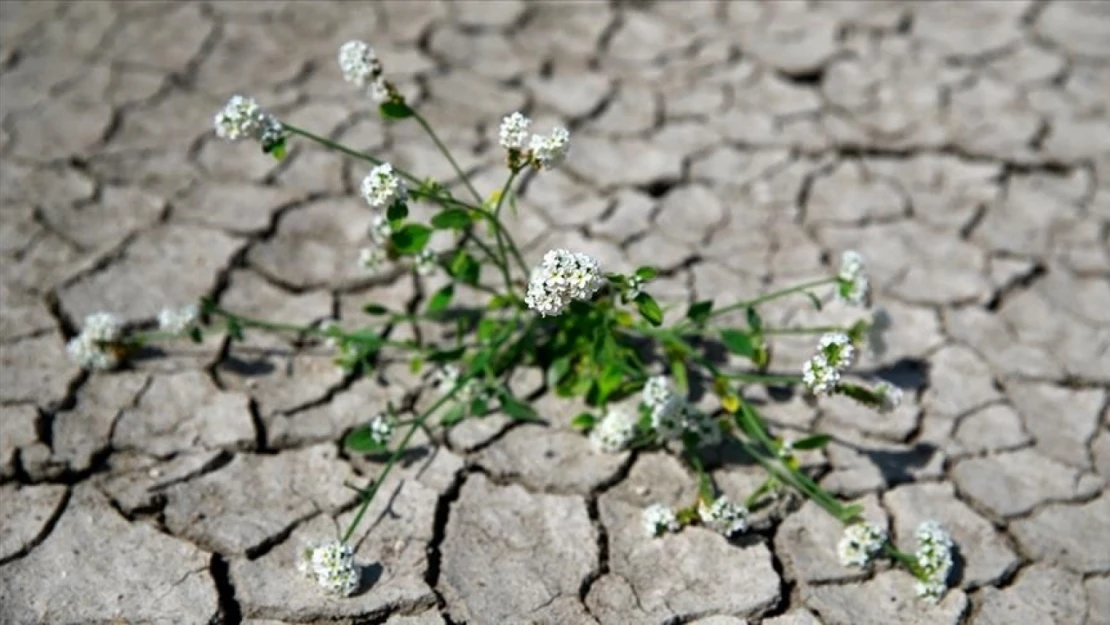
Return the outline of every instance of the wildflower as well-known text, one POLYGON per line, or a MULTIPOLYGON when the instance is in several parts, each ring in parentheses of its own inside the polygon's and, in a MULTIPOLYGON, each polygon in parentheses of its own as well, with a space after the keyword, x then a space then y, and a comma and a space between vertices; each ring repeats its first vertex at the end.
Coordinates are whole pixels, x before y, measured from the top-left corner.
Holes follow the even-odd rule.
POLYGON ((217 135, 221 138, 231 141, 237 141, 243 138, 252 138, 261 142, 264 147, 274 145, 282 138, 283 128, 276 118, 262 110, 254 99, 234 94, 225 106, 216 114, 214 122, 217 135))
POLYGON ((699 501, 698 508, 698 514, 701 521, 706 527, 726 537, 730 537, 735 534, 743 532, 748 528, 748 510, 744 506, 735 504, 723 496, 718 498, 708 507, 703 501, 699 501))
POLYGON ((360 568, 354 562, 353 552, 347 544, 337 541, 305 549, 297 564, 298 570, 308 578, 314 581, 328 594, 340 596, 349 596, 358 589, 360 578, 360 568))
POLYGON ((890 413, 901 405, 903 397, 903 391, 899 388, 886 381, 880 381, 876 386, 873 391, 878 398, 879 402, 877 407, 880 413, 890 413))
POLYGON ((636 436, 637 430, 637 422, 628 412, 614 408, 610 408, 603 419, 594 427, 590 434, 590 440, 596 450, 607 453, 616 453, 626 449, 636 436))
POLYGON ((870 281, 862 257, 858 252, 850 250, 842 254, 840 270, 837 276, 838 286, 838 294, 840 298, 851 304, 859 306, 867 306, 870 302, 870 281))
POLYGON ((180 336, 186 334, 196 325, 199 315, 199 311, 196 305, 190 305, 177 310, 168 308, 161 311, 158 316, 159 328, 162 331, 174 335, 180 336))
POLYGON ((457 384, 460 377, 460 371, 456 365, 447 364, 436 370, 432 375, 432 383, 438 393, 443 394, 451 391, 457 384))
POLYGON ((935 521, 929 520, 920 524, 916 532, 918 547, 916 558, 919 569, 917 588, 917 594, 928 601, 937 602, 945 593, 948 586, 948 579, 953 563, 952 553, 953 543, 949 534, 935 521))
POLYGON ((684 430, 694 436, 699 446, 713 446, 719 444, 722 440, 720 424, 709 415, 695 408, 687 403, 683 411, 683 422, 684 430))
POLYGON ((564 160, 570 146, 569 132, 565 128, 557 127, 548 136, 544 137, 533 135, 530 145, 532 159, 537 168, 548 170, 555 168, 564 160))
POLYGON ((529 135, 528 130, 531 123, 531 120, 519 112, 515 112, 503 118, 499 131, 499 143, 505 150, 522 150, 528 145, 529 135))
POLYGON ((838 387, 840 379, 840 372, 834 367, 829 365, 827 358, 822 354, 817 354, 805 363, 803 367, 803 382, 813 395, 829 395, 838 387))
POLYGON ((646 382, 641 392, 642 401, 650 410, 652 427, 661 440, 673 440, 679 437, 685 430, 685 400, 673 392, 664 376, 654 376, 646 382))
POLYGON ((391 164, 384 163, 373 168, 361 183, 361 194, 369 205, 374 208, 386 208, 398 202, 404 202, 407 198, 407 190, 403 180, 395 173, 391 164))
POLYGON ((860 522, 847 526, 837 547, 838 554, 841 564, 846 567, 866 568, 881 550, 887 539, 887 534, 883 528, 873 523, 860 522))
POLYGON ((653 376, 647 380, 642 389, 641 394, 643 403, 653 408, 665 402, 673 393, 670 389, 666 377, 662 376, 653 376))
POLYGON ((373 48, 365 42, 359 41, 348 41, 339 47, 338 62, 346 82, 360 88, 366 87, 376 81, 382 73, 382 66, 373 48))
POLYGON ((556 248, 546 253, 540 265, 533 269, 525 299, 526 304, 542 316, 560 315, 573 300, 585 301, 590 299, 604 283, 597 261, 586 255, 556 248))
POLYGON ((414 268, 417 274, 423 276, 427 276, 433 273, 438 267, 438 257, 436 253, 429 249, 425 248, 419 252, 414 263, 414 268))
POLYGON ((837 332, 825 334, 821 337, 818 350, 825 355, 829 363, 837 369, 842 371, 852 366, 855 360, 856 350, 847 334, 837 332))
POLYGON ((374 443, 381 446, 387 445, 392 437, 395 429, 395 421, 384 413, 380 413, 371 420, 369 427, 371 438, 374 443))
POLYGON ((93 370, 107 370, 118 366, 120 357, 117 343, 122 335, 122 324, 118 317, 109 313, 99 312, 87 316, 81 333, 69 341, 66 348, 71 359, 82 368, 93 370))
POLYGON ((372 274, 379 272, 388 259, 386 251, 380 247, 372 247, 370 248, 362 248, 359 253, 359 258, 358 262, 361 267, 372 274))
POLYGON ((637 275, 633 275, 628 280, 627 290, 625 295, 626 299, 630 301, 633 300, 641 294, 644 283, 644 279, 637 275))
POLYGON ((656 537, 664 533, 678 531, 681 527, 673 510, 660 504, 653 504, 643 510, 642 517, 642 521, 644 530, 649 536, 656 537))
POLYGON ((392 227, 387 217, 383 215, 375 215, 372 220, 369 231, 369 235, 372 241, 379 245, 384 245, 390 238, 393 232, 392 227))

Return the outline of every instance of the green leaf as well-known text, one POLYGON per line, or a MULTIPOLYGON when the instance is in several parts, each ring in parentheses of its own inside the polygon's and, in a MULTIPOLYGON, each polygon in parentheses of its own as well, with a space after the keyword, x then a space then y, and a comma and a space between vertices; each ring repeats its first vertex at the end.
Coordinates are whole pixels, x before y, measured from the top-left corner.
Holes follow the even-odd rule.
POLYGON ((588 412, 582 412, 571 420, 571 427, 580 431, 587 431, 593 428, 598 421, 594 415, 588 412))
POLYGON ((830 442, 831 436, 824 434, 815 434, 798 440, 793 443, 793 448, 797 450, 810 450, 823 448, 830 442))
POLYGON ((349 450, 360 453, 373 453, 382 451, 386 449, 385 445, 377 441, 373 435, 369 426, 361 426, 351 431, 344 439, 344 446, 349 450))
POLYGON ((567 375, 571 369, 571 358, 568 356, 564 356, 553 361, 547 371, 547 383, 551 386, 557 386, 567 375))
POLYGON ((200 316, 206 316, 210 315, 216 310, 216 304, 211 298, 207 297, 202 297, 200 300, 200 316))
POLYGON ((431 221, 432 226, 438 229, 459 229, 464 228, 470 224, 471 220, 469 213, 462 209, 449 209, 441 212, 434 216, 431 221))
POLYGON ((269 154, 275 158, 275 160, 280 161, 287 155, 287 148, 285 138, 283 137, 273 142, 262 146, 263 152, 269 154))
POLYGON ((762 334, 763 323, 761 317, 756 309, 752 307, 748 307, 746 310, 747 322, 754 334, 762 334))
POLYGON ((192 341, 199 344, 203 342, 203 336, 202 332, 200 328, 193 326, 189 331, 189 336, 192 341))
POLYGON ((430 313, 440 312, 448 307, 454 295, 454 283, 445 286, 440 289, 431 297, 426 310, 430 313))
POLYGON ((480 320, 478 325, 477 334, 480 341, 484 343, 488 343, 496 336, 500 333, 504 325, 502 321, 498 319, 486 317, 480 320))
POLYGON ((519 401, 508 392, 503 389, 500 397, 501 407, 504 412, 515 420, 533 422, 541 420, 537 412, 529 405, 519 401))
POLYGON ((453 258, 448 268, 448 273, 457 280, 466 284, 472 285, 477 284, 480 273, 480 263, 468 253, 464 251, 459 251, 453 258))
POLYGON ((642 317, 654 326, 660 326, 663 321, 663 313, 657 302, 647 293, 641 292, 636 298, 637 307, 642 317))
POLYGON ((711 299, 691 304, 685 316, 699 326, 705 323, 711 313, 714 303, 711 299))
POLYGON ((406 201, 398 200, 389 205, 386 215, 391 224, 395 224, 406 218, 408 216, 409 212, 406 201))
POLYGON ((389 101, 379 105, 379 111, 384 119, 401 120, 413 116, 414 112, 404 102, 389 101))
POLYGON ((389 313, 389 309, 379 304, 371 303, 366 305, 362 308, 363 312, 369 315, 375 316, 387 314, 389 313))
POLYGON ((230 317, 227 320, 227 328, 228 336, 234 341, 242 341, 244 338, 243 329, 241 324, 236 318, 230 317))
POLYGON ((488 411, 488 406, 487 401, 484 397, 480 396, 471 400, 469 404, 469 414, 473 416, 481 417, 486 415, 488 411))
POLYGON ((415 374, 420 372, 423 367, 423 359, 418 356, 414 356, 410 361, 410 371, 415 374))
POLYGON ((688 383, 687 368, 681 356, 675 353, 670 360, 670 365, 672 376, 674 379, 675 385, 679 392, 685 396, 688 392, 689 387, 688 383))
POLYGON ((620 387, 623 380, 623 374, 619 367, 613 364, 609 364, 601 373, 597 380, 597 403, 604 403, 611 394, 620 387))
POLYGON ((466 406, 456 402, 441 419, 441 424, 445 426, 453 425, 463 420, 467 414, 466 406))
POLYGON ((805 295, 809 298, 811 302, 818 311, 822 310, 822 305, 820 301, 813 293, 809 291, 805 291, 805 295))
POLYGON ((432 229, 420 224, 409 224, 391 234, 391 240, 397 251, 403 254, 417 254, 427 245, 432 233, 432 229))
POLYGON ((736 329, 726 329, 721 331, 721 338, 724 345, 731 352, 746 357, 750 358, 754 356, 756 352, 755 346, 749 334, 736 329))
POLYGON ((655 278, 659 274, 656 268, 649 266, 642 266, 637 269, 635 273, 636 276, 645 281, 649 281, 655 278))

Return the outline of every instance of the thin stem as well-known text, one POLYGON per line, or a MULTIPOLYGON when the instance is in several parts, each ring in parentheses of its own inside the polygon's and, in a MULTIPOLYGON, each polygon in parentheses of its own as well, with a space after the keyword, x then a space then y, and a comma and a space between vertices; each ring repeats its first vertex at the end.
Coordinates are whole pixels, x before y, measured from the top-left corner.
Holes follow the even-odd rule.
POLYGON ((496 205, 492 214, 492 219, 496 222, 495 226, 495 237, 499 256, 503 264, 501 267, 506 286, 508 293, 513 294, 513 288, 511 275, 508 269, 508 265, 509 261, 504 240, 508 233, 503 233, 499 216, 503 204, 506 196, 509 192, 511 186, 517 175, 517 170, 512 170, 505 182, 498 197, 496 205))
POLYGON ((413 117, 429 136, 443 155, 448 161, 456 173, 473 196, 476 202, 481 204, 483 200, 480 194, 471 183, 468 177, 457 163, 448 149, 422 115, 413 110, 413 117))
POLYGON ((711 312, 708 318, 714 318, 727 313, 737 310, 755 306, 781 297, 813 288, 836 282, 837 277, 828 277, 820 279, 771 292, 752 299, 740 301, 711 312))
MULTIPOLYGON (((217 307, 213 307, 207 312, 211 314, 221 316, 229 320, 233 320, 242 326, 278 332, 289 332, 319 336, 332 336, 327 329, 313 326, 303 326, 262 320, 245 317, 217 307)), ((422 351, 418 346, 401 341, 390 340, 380 336, 376 339, 383 345, 418 351, 422 351)), ((340 337, 351 339, 354 334, 350 333, 339 333, 340 337)), ((412 315, 398 315, 397 318, 409 317, 412 315)))
POLYGON ((793 335, 820 334, 834 332, 843 332, 845 329, 840 326, 816 326, 814 327, 778 328, 764 328, 762 332, 766 335, 793 335))

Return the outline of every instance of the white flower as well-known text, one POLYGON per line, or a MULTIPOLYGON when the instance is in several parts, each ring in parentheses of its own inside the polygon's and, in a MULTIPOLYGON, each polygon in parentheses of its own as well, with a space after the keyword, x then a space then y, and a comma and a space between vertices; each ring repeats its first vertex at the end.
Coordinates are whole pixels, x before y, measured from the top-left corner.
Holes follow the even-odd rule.
POLYGON ((391 91, 387 83, 384 78, 379 77, 371 82, 367 89, 367 93, 374 102, 381 104, 391 99, 391 91))
POLYGON ((650 536, 655 537, 667 532, 677 532, 681 527, 673 510, 660 504, 653 504, 642 511, 642 522, 645 533, 650 536))
POLYGON ((626 411, 615 408, 610 408, 604 417, 593 429, 590 434, 590 440, 596 450, 607 453, 617 453, 624 450, 635 438, 637 431, 637 423, 635 418, 626 411))
POLYGON ((542 316, 557 315, 562 313, 573 300, 585 301, 590 299, 604 283, 597 261, 587 255, 560 249, 547 251, 540 265, 533 269, 525 299, 526 304, 542 316))
POLYGON ((372 439, 376 444, 384 446, 388 444, 393 435, 395 428, 395 421, 384 413, 380 413, 373 418, 369 424, 370 434, 372 439))
POLYGON ((666 377, 664 376, 653 376, 647 380, 642 389, 642 401, 648 406, 653 408, 666 402, 673 395, 666 377))
POLYGON ((387 217, 383 215, 375 215, 372 219, 369 231, 369 235, 372 241, 381 246, 389 240, 393 232, 392 227, 387 217))
POLYGON ((665 441, 674 440, 680 437, 687 429, 685 403, 684 399, 672 393, 665 401, 651 407, 651 422, 653 428, 661 440, 665 441))
POLYGON ((720 443, 721 435, 719 424, 709 416, 690 405, 687 400, 674 392, 664 376, 654 376, 645 383, 641 393, 642 402, 650 411, 652 427, 661 441, 675 440, 687 433, 696 435, 699 445, 710 446, 720 443))
POLYGON ((803 382, 813 395, 829 395, 838 387, 840 379, 839 371, 835 367, 830 366, 824 354, 817 354, 805 363, 803 367, 803 382))
POLYGON ((840 270, 837 277, 838 281, 838 295, 848 303, 859 306, 867 306, 870 301, 870 281, 862 257, 858 252, 850 250, 842 254, 840 270))
POLYGON ((633 300, 641 294, 644 281, 641 277, 634 275, 629 278, 626 296, 629 300, 633 300))
POLYGON ((379 272, 388 259, 386 251, 382 248, 378 247, 372 247, 368 248, 362 248, 359 253, 359 266, 372 274, 379 272))
POLYGON ((429 249, 425 248, 418 253, 414 263, 414 268, 417 274, 423 276, 427 276, 433 273, 438 267, 438 257, 436 253, 429 249))
POLYGON ((338 55, 338 62, 344 77, 345 81, 361 88, 371 84, 380 75, 382 70, 380 62, 373 48, 363 41, 348 41, 340 47, 338 55))
POLYGON ((198 308, 194 305, 190 305, 180 309, 164 309, 158 314, 159 329, 164 332, 174 335, 183 335, 190 331, 196 324, 198 320, 199 314, 198 308))
POLYGON ((953 543, 949 534, 935 521, 929 520, 920 524, 916 532, 918 547, 916 558, 921 574, 917 584, 917 594, 931 602, 939 601, 948 588, 948 579, 953 563, 952 553, 953 543))
POLYGON ((339 596, 348 596, 354 593, 359 587, 361 573, 360 568, 354 562, 353 552, 347 544, 337 541, 305 549, 296 566, 301 573, 318 584, 327 594, 339 596))
POLYGON ((435 371, 432 375, 432 383, 438 393, 443 394, 451 391, 457 384, 460 377, 460 371, 456 365, 446 364, 435 371))
POLYGON ((560 164, 565 158, 570 146, 569 132, 565 128, 557 127, 547 136, 532 135, 530 148, 533 159, 541 169, 552 169, 560 164))
POLYGON ((280 139, 283 131, 281 124, 271 115, 263 111, 253 99, 238 95, 234 95, 229 100, 225 107, 216 114, 214 122, 217 135, 221 138, 231 141, 237 141, 244 138, 252 138, 260 141, 264 146, 273 144, 280 139))
POLYGON ((119 352, 112 345, 122 337, 122 323, 118 317, 109 313, 100 312, 87 315, 82 332, 67 343, 67 353, 74 362, 83 368, 91 370, 106 370, 114 368, 119 364, 119 352))
POLYGON ((735 504, 723 496, 717 498, 710 506, 706 506, 704 502, 699 501, 698 508, 698 515, 704 525, 708 528, 727 537, 746 531, 748 527, 748 510, 743 506, 735 504))
POLYGON ((847 334, 838 332, 825 334, 821 338, 819 344, 819 352, 825 355, 828 362, 838 370, 842 371, 851 367, 855 360, 856 350, 847 334))
POLYGON ((847 526, 837 547, 838 556, 842 565, 847 567, 866 568, 881 550, 887 539, 887 534, 883 528, 873 523, 860 522, 847 526))
POLYGON ((515 112, 510 115, 504 117, 501 123, 499 131, 499 143, 505 150, 522 150, 528 145, 529 137, 529 128, 531 120, 519 112, 515 112))
POLYGON ((903 390, 886 381, 880 381, 874 389, 874 393, 879 397, 879 404, 878 409, 880 413, 890 413, 901 405, 903 397, 903 390))
POLYGON ((373 168, 361 183, 361 194, 369 205, 374 208, 386 208, 397 202, 401 202, 407 200, 407 191, 404 181, 395 173, 391 164, 384 163, 373 168))

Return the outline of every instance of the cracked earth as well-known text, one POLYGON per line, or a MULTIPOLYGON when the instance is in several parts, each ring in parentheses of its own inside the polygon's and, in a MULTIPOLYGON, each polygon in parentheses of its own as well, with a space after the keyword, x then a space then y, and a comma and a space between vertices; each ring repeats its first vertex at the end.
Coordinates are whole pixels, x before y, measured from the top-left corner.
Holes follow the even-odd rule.
MULTIPOLYGON (((487 2, 0 3, 0 621, 7 623, 695 623, 709 625, 1110 623, 1110 251, 1110 5, 1094 2, 685 2, 487 2), (642 537, 638 511, 649 502, 677 504, 692 496, 696 481, 674 458, 658 453, 598 456, 567 425, 579 406, 544 395, 539 375, 519 376, 547 423, 522 425, 496 415, 422 442, 387 482, 355 541, 370 589, 349 600, 324 599, 291 566, 300 544, 329 537, 352 516, 356 495, 341 484, 375 474, 381 462, 343 454, 336 441, 390 402, 416 408, 429 401, 423 383, 398 362, 363 380, 343 377, 322 347, 258 334, 232 346, 217 338, 147 354, 121 373, 85 375, 66 360, 64 345, 86 313, 107 309, 138 325, 206 294, 234 312, 302 324, 334 317, 356 323, 367 300, 412 304, 428 289, 404 275, 368 281, 355 267, 370 216, 354 190, 366 169, 300 141, 279 165, 250 145, 218 142, 210 119, 231 93, 250 94, 281 118, 446 181, 451 172, 414 124, 384 124, 341 79, 334 57, 341 42, 355 38, 372 42, 394 77, 487 192, 502 182, 501 154, 492 138, 502 114, 525 109, 542 129, 558 121, 572 128, 574 145, 565 168, 527 181, 514 231, 532 262, 553 246, 586 251, 614 272, 654 263, 667 270, 652 292, 669 304, 705 298, 732 300, 829 271, 842 249, 859 249, 868 260, 891 324, 882 353, 862 363, 908 389, 906 404, 887 417, 838 400, 812 407, 749 389, 770 421, 787 433, 816 429, 833 435, 831 446, 807 459, 825 487, 861 505, 907 547, 917 522, 934 517, 951 530, 961 550, 956 586, 936 607, 916 601, 908 574, 844 570, 835 559, 838 525, 812 504, 797 504, 755 521, 755 531, 732 543, 697 527, 653 541, 642 537)), ((720 460, 712 475, 725 494, 742 500, 762 478, 756 467, 720 460)), ((806 303, 792 301, 766 309, 778 323, 819 321, 806 303)), ((781 367, 798 366, 813 345, 786 337, 774 346, 781 367)))

